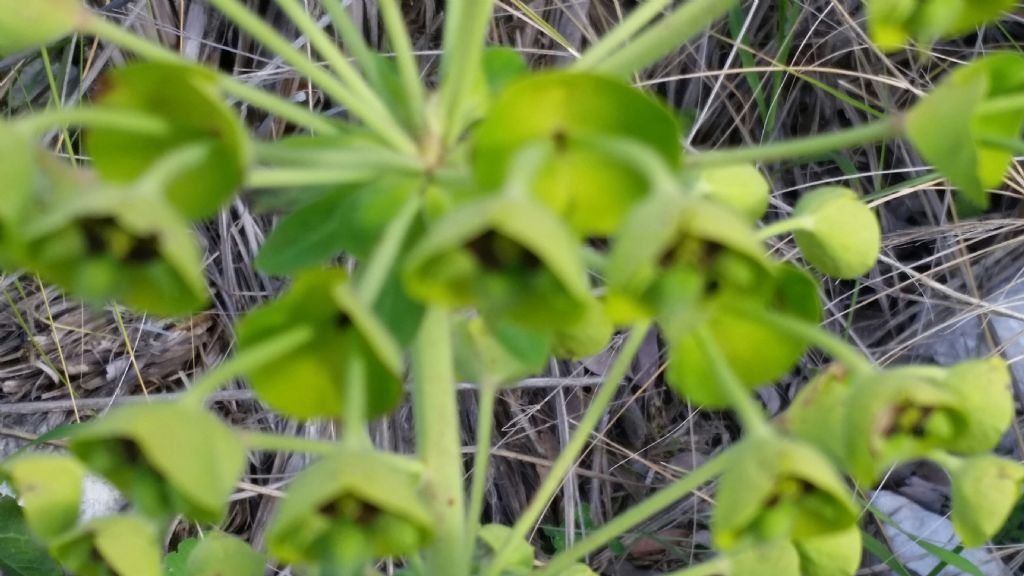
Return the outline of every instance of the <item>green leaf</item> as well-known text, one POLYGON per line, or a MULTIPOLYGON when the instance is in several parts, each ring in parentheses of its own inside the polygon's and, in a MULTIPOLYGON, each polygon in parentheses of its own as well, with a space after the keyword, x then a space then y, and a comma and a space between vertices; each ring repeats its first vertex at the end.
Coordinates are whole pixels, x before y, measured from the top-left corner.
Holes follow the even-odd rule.
POLYGON ((20 250, 17 244, 21 239, 18 234, 24 222, 25 213, 35 196, 35 183, 34 172, 36 148, 31 141, 9 124, 0 122, 0 181, 4 182, 3 200, 0 204, 0 267, 7 262, 20 260, 20 250))
POLYGON ((777 540, 801 541, 847 530, 855 525, 859 512, 853 503, 853 498, 842 479, 827 458, 810 445, 798 441, 769 436, 746 438, 720 479, 712 521, 712 535, 715 546, 725 551, 744 544, 768 543, 777 540))
POLYGON ((191 576, 187 570, 187 566, 188 560, 195 548, 199 543, 198 539, 192 537, 181 541, 178 545, 176 551, 169 553, 164 559, 164 576, 191 576))
POLYGON ((757 576, 768 574, 775 576, 801 576, 800 559, 795 548, 792 543, 784 541, 762 544, 757 544, 737 551, 729 555, 728 576, 757 576))
POLYGON ((986 454, 965 459, 954 469, 949 471, 952 479, 952 519, 955 530, 965 545, 970 548, 982 546, 998 533, 1020 499, 1022 486, 1024 482, 1024 466, 1016 462, 986 454))
POLYGON ((857 526, 853 525, 849 529, 831 534, 813 537, 794 543, 800 559, 800 570, 801 576, 853 576, 857 571, 860 565, 862 557, 862 547, 861 532, 857 526))
POLYGON ((85 471, 79 462, 72 458, 55 454, 36 453, 19 457, 5 463, 3 467, 21 501, 27 523, 39 538, 51 539, 70 530, 77 524, 81 501, 81 487, 85 471))
POLYGON ((276 410, 296 418, 339 417, 344 411, 346 381, 350 359, 360 355, 367 363, 369 385, 367 392, 367 414, 376 416, 391 410, 401 398, 401 349, 376 316, 352 295, 345 271, 338 269, 307 270, 299 275, 292 286, 277 300, 252 311, 237 324, 239 349, 243 351, 274 337, 284 330, 307 326, 314 334, 311 342, 276 362, 247 375, 258 396, 276 410))
POLYGON ((98 518, 64 537, 54 544, 51 550, 66 568, 78 576, 161 576, 161 551, 156 528, 148 521, 137 516, 123 515, 98 518))
MULTIPOLYGON (((482 573, 481 567, 486 567, 493 559, 496 552, 505 546, 511 531, 510 527, 499 524, 488 524, 481 527, 478 534, 479 540, 476 544, 476 554, 474 562, 478 570, 482 573)), ((532 545, 527 541, 520 539, 512 543, 513 549, 508 555, 509 559, 503 566, 502 576, 527 574, 534 568, 535 551, 532 545)))
POLYGON ((506 322, 494 321, 489 322, 478 316, 473 318, 461 317, 453 322, 455 357, 457 373, 462 380, 472 382, 490 382, 500 384, 507 384, 526 376, 540 372, 548 360, 551 347, 551 339, 548 335, 525 329, 506 322))
POLYGON ((14 0, 0 0, 0 56, 6 56, 32 48, 40 47, 72 33, 86 13, 84 6, 77 0, 49 0, 44 9, 33 3, 25 3, 14 0))
POLYGON ((843 464, 846 459, 846 446, 844 421, 850 389, 849 375, 844 367, 833 364, 815 376, 797 395, 790 406, 780 418, 780 426, 794 436, 815 446, 838 464, 843 464))
POLYGON ((188 556, 187 565, 187 576, 262 576, 266 566, 266 558, 241 540, 223 533, 214 532, 206 536, 191 552, 188 556))
POLYGON ((190 518, 207 522, 219 522, 225 513, 228 500, 245 467, 245 450, 232 431, 213 415, 206 411, 175 403, 154 403, 117 408, 104 418, 89 423, 70 441, 70 448, 88 467, 107 478, 145 513, 162 518, 181 512, 190 518))
POLYGON ((489 92, 493 95, 499 94, 515 81, 526 76, 530 72, 527 63, 519 51, 509 47, 501 46, 490 46, 485 49, 482 62, 484 71, 484 76, 489 92))
POLYGON ((200 163, 176 175, 164 191, 169 202, 187 218, 204 218, 213 214, 228 201, 242 185, 249 162, 248 136, 236 112, 224 103, 215 73, 193 65, 158 63, 142 63, 115 69, 110 74, 97 104, 103 108, 146 113, 167 121, 173 130, 165 135, 148 135, 109 128, 94 128, 87 133, 85 144, 95 167, 105 180, 124 183, 132 182, 144 174, 157 162, 173 151, 199 144, 207 146, 207 152, 200 163))
POLYGON ((29 528, 15 499, 6 497, 0 497, 0 572, 8 576, 61 576, 63 572, 58 564, 50 557, 45 548, 32 537, 29 528))
POLYGON ((647 184, 631 163, 589 142, 590 135, 628 140, 650 150, 669 167, 678 167, 681 157, 678 127, 674 117, 664 106, 648 95, 617 79, 589 74, 558 72, 534 75, 513 84, 501 93, 473 135, 472 152, 474 171, 483 188, 497 191, 509 179, 522 152, 531 146, 546 145, 553 150, 530 187, 532 194, 569 221, 575 230, 584 235, 606 235, 615 231, 629 206, 646 193, 647 184))
POLYGON ((324 458, 299 475, 291 484, 287 498, 282 501, 268 533, 268 543, 271 553, 281 561, 289 563, 313 563, 321 561, 338 561, 336 554, 351 554, 357 557, 344 559, 367 561, 384 557, 412 553, 424 545, 433 536, 434 519, 421 495, 422 471, 417 462, 398 455, 370 450, 344 450, 324 458), (350 548, 353 543, 361 544, 355 549, 350 548))
POLYGON ((367 257, 392 217, 396 215, 411 194, 416 193, 414 182, 396 178, 384 178, 379 181, 355 188, 344 188, 324 194, 286 216, 279 222, 262 247, 256 260, 256 267, 265 273, 279 275, 290 275, 300 270, 325 263, 344 251, 360 259, 367 257))
POLYGON ((971 204, 982 209, 989 205, 987 189, 1001 185, 1014 155, 1003 148, 985 143, 986 139, 1001 140, 1018 138, 1024 120, 1024 110, 1016 109, 994 113, 982 113, 979 109, 985 102, 999 97, 1019 95, 1024 89, 1024 55, 1006 53, 986 57, 951 72, 938 87, 909 111, 906 120, 907 135, 917 150, 959 189, 971 204))
POLYGON ((875 266, 881 247, 881 233, 877 219, 872 211, 857 196, 852 190, 838 187, 819 188, 800 198, 794 211, 793 218, 799 220, 803 225, 794 232, 795 240, 805 259, 813 266, 823 273, 834 278, 855 278, 863 275, 875 266))
POLYGON ((1011 386, 1011 377, 1006 361, 998 357, 962 362, 949 368, 938 386, 954 393, 968 421, 966 427, 945 447, 950 451, 960 453, 977 453, 993 451, 1011 425, 1015 414, 1015 406, 1011 386))

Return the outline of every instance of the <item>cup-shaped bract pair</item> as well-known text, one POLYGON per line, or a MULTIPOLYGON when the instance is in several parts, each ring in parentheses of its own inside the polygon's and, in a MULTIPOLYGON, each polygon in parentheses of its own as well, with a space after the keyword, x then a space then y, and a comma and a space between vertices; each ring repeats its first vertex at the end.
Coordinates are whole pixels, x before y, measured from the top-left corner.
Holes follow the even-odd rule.
POLYGON ((822 535, 809 537, 796 542, 780 541, 757 544, 730 554, 726 576, 761 576, 767 574, 774 576, 853 576, 859 567, 862 553, 860 529, 855 525, 844 530, 822 535))
POLYGON ((568 222, 576 233, 586 236, 605 236, 614 232, 631 206, 650 190, 648 176, 637 165, 591 142, 590 138, 606 138, 631 142, 643 147, 667 167, 677 167, 681 159, 678 124, 667 108, 652 97, 620 80, 587 73, 555 72, 530 76, 509 86, 494 102, 484 120, 475 130, 472 137, 472 158, 474 170, 482 187, 491 190, 500 190, 510 177, 520 153, 529 146, 546 145, 552 150, 530 185, 531 193, 568 222))
POLYGON ((714 544, 721 550, 729 550, 743 545, 781 541, 800 541, 845 531, 854 526, 859 514, 852 495, 832 463, 814 447, 801 441, 769 435, 750 437, 737 446, 728 467, 721 477, 716 494, 716 506, 712 520, 712 536, 714 544))
POLYGON ((106 478, 123 493, 145 514, 162 520, 179 513, 197 521, 216 522, 221 521, 227 506, 227 502, 244 470, 245 462, 245 449, 232 431, 210 412, 177 403, 155 402, 150 404, 118 408, 105 417, 83 426, 70 440, 71 451, 90 469, 106 478))
POLYGON ((63 536, 51 545, 51 554, 67 569, 77 576, 158 576, 162 574, 159 538, 156 526, 145 518, 132 515, 120 515, 98 518, 63 536))
POLYGON ((1012 9, 1016 4, 1015 0, 871 0, 866 3, 868 24, 872 41, 885 51, 900 50, 910 39, 927 44, 972 32, 979 26, 999 18, 1003 13, 1012 9))
POLYGON ((987 190, 1001 185, 1013 158, 1012 147, 1002 146, 1001 141, 1011 142, 1019 137, 1024 117, 1024 108, 1018 105, 1000 106, 997 101, 1001 98, 1012 98, 1024 92, 1024 55, 1005 53, 986 57, 951 72, 934 91, 925 97, 907 113, 906 122, 907 135, 915 148, 963 193, 972 208, 982 209, 990 205, 987 190))
POLYGON ((375 559, 415 552, 432 538, 434 520, 422 495, 422 471, 418 463, 397 455, 364 449, 340 451, 324 458, 298 476, 291 485, 286 499, 282 503, 267 535, 270 553, 283 562, 303 564, 333 563, 337 565, 359 566, 375 559))
POLYGON ((6 463, 0 471, 0 477, 6 477, 18 496, 27 524, 37 537, 48 541, 68 532, 77 525, 81 506, 82 485, 86 469, 74 458, 57 454, 34 453, 17 457, 6 463))
POLYGON ((399 346, 371 310, 353 294, 345 270, 334 268, 309 270, 300 274, 286 292, 276 300, 249 313, 236 325, 240 352, 269 341, 289 330, 308 329, 312 336, 307 342, 283 357, 248 374, 250 383, 260 398, 277 411, 295 418, 340 417, 345 413, 346 398, 353 386, 364 386, 366 406, 362 413, 368 416, 378 416, 391 410, 401 398, 402 355, 399 346))
POLYGON ((72 168, 48 163, 45 181, 62 192, 36 206, 18 234, 17 265, 37 272, 45 280, 61 286, 75 296, 96 304, 118 301, 133 309, 162 316, 178 316, 194 312, 206 305, 209 296, 202 270, 201 254, 190 226, 162 199, 134 189, 87 184, 77 189, 70 187, 75 181, 72 168))
POLYGON ((687 170, 682 175, 684 185, 689 193, 706 198, 723 205, 731 207, 752 223, 761 220, 767 211, 770 198, 770 184, 755 166, 748 164, 737 164, 735 165, 713 166, 695 170, 687 170))
POLYGON ((864 275, 875 266, 881 247, 881 233, 877 218, 852 190, 839 187, 828 187, 814 190, 800 198, 792 216, 800 225, 794 232, 796 242, 807 262, 823 273, 834 278, 854 278, 864 275))
POLYGON ((403 275, 405 287, 415 298, 445 306, 475 308, 488 317, 547 332, 557 331, 581 321, 587 309, 593 302, 587 275, 582 263, 579 243, 568 228, 546 207, 530 198, 502 196, 461 205, 434 222, 417 246, 408 254, 403 275))
POLYGON ((949 472, 952 482, 952 520, 955 530, 966 547, 975 547, 983 545, 1003 527, 1021 496, 1024 482, 1024 467, 1020 463, 988 454, 984 454, 960 460, 949 472))
POLYGON ((201 157, 169 178, 163 193, 171 205, 187 218, 196 219, 212 215, 232 197, 242 184, 248 161, 248 137, 237 113, 223 102, 215 72, 195 66, 164 63, 142 63, 115 69, 106 78, 97 105, 103 109, 144 116, 166 123, 166 129, 152 134, 133 130, 97 126, 87 132, 85 144, 95 167, 104 180, 119 183, 134 182, 170 155, 186 148, 201 150, 201 157))
POLYGON ((28 3, 15 0, 0 0, 0 57, 45 45, 72 33, 83 19, 88 17, 88 12, 80 0, 48 0, 28 3))

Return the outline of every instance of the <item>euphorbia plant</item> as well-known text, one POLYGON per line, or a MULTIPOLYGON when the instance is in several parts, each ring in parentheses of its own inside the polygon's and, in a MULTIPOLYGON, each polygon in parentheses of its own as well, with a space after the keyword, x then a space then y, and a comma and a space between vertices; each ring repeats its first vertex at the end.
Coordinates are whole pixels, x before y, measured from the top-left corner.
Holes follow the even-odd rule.
MULTIPOLYGON (((243 30, 278 54, 347 112, 347 119, 329 118, 195 64, 120 28, 73 0, 50 0, 37 7, 21 0, 0 0, 0 56, 80 34, 120 46, 145 61, 113 70, 96 101, 71 109, 54 108, 0 122, 0 262, 8 270, 27 269, 94 305, 117 300, 140 311, 173 316, 200 311, 207 302, 198 247, 188 225, 213 214, 243 189, 289 189, 290 211, 267 241, 256 267, 294 280, 279 298, 239 320, 237 355, 199 380, 178 401, 120 408, 71 432, 71 455, 25 455, 3 463, 2 474, 20 495, 29 527, 76 574, 159 574, 159 535, 177 514, 204 523, 220 522, 248 449, 310 452, 320 459, 295 479, 268 532, 268 554, 304 574, 375 575, 377 561, 394 557, 409 575, 479 576, 588 574, 584 557, 717 476, 721 476, 711 528, 718 556, 688 574, 854 574, 861 554, 852 481, 870 488, 890 466, 913 458, 933 459, 952 474, 955 525, 966 543, 983 543, 1003 524, 1020 490, 1024 468, 989 454, 1014 417, 1005 362, 996 358, 945 368, 918 366, 879 369, 819 326, 821 307, 814 275, 769 253, 765 239, 791 232, 806 262, 820 274, 853 279, 870 271, 881 247, 878 220, 853 190, 825 187, 802 196, 792 217, 761 226, 771 189, 755 164, 905 136, 979 208, 1008 169, 1024 115, 1024 56, 999 54, 962 67, 910 109, 849 130, 756 147, 682 154, 680 127, 664 104, 625 81, 734 8, 736 0, 649 0, 565 68, 532 74, 512 50, 484 47, 493 1, 449 0, 437 89, 423 85, 398 0, 380 0, 381 15, 394 60, 371 51, 338 2, 323 2, 341 45, 308 16, 299 0, 275 0, 325 63, 322 69, 237 0, 209 0, 243 30), (711 461, 638 503, 554 557, 540 561, 526 538, 584 449, 648 331, 658 327, 669 347, 668 383, 691 402, 734 411, 746 436, 711 461), (540 370, 549 356, 582 357, 602 350, 617 329, 625 341, 574 433, 514 526, 481 525, 495 393, 501 386, 540 370), (203 408, 208 395, 241 374, 271 408, 293 418, 335 418, 344 430, 337 444, 232 429, 203 408), (812 345, 831 355, 835 363, 810 382, 785 414, 770 422, 751 392, 787 374, 812 345), (418 445, 414 455, 385 454, 370 443, 366 424, 399 404, 406 375, 411 381, 418 445), (135 505, 131 513, 77 524, 80 482, 87 469, 111 480, 135 505), (457 377, 476 381, 482 396, 478 440, 467 497, 455 388, 457 377), (227 103, 229 95, 291 123, 295 133, 276 142, 255 142, 227 103), (33 147, 40 133, 70 125, 82 130, 86 165, 72 165, 33 147), (345 253, 349 270, 332 264, 345 253)), ((889 48, 911 36, 928 43, 998 15, 1005 2, 870 1, 872 33, 889 48)), ((213 534, 186 563, 189 574, 261 574, 265 558, 237 539, 213 534)))

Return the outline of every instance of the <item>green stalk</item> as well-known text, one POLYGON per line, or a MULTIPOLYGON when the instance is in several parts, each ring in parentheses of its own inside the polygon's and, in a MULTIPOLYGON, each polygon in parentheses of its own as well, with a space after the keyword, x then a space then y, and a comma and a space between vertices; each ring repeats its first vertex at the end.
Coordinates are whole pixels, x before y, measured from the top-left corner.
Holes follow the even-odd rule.
POLYGON ((425 553, 428 574, 451 576, 467 576, 469 571, 469 547, 465 540, 464 466, 462 459, 460 429, 449 315, 445 309, 431 306, 426 312, 413 352, 414 384, 414 413, 416 428, 417 451, 428 472, 425 489, 433 505, 435 518, 435 539, 425 553))
POLYGON ((394 267, 419 212, 422 204, 422 196, 417 193, 412 196, 392 219, 373 251, 360 274, 357 289, 357 293, 363 303, 372 307, 377 300, 389 275, 394 267))
POLYGON ((372 443, 367 426, 366 408, 367 404, 367 374, 365 358, 361 353, 349 354, 346 369, 346 381, 344 411, 342 424, 343 428, 342 444, 348 448, 372 448, 372 443))
POLYGON ((305 453, 321 455, 329 455, 337 452, 338 448, 335 443, 309 439, 300 437, 286 436, 262 432, 248 431, 237 431, 238 435, 243 444, 251 450, 261 450, 283 452, 305 453))
POLYGON ((649 0, 640 4, 630 12, 624 20, 615 26, 596 43, 585 51, 573 67, 580 70, 588 70, 599 66, 601 62, 610 57, 634 36, 644 28, 668 7, 672 4, 674 0, 649 0))
POLYGON ((444 142, 450 145, 456 142, 469 123, 469 100, 481 73, 483 49, 487 30, 493 11, 494 0, 451 0, 447 3, 448 15, 445 23, 443 48, 441 97, 444 114, 444 142))
POLYGON ((426 99, 411 39, 401 10, 396 0, 380 0, 379 5, 383 22, 387 32, 387 36, 396 58, 402 86, 405 93, 405 99, 409 107, 408 111, 417 131, 421 130, 424 126, 424 107, 426 99))
POLYGON ((730 452, 728 451, 713 458, 684 477, 674 481, 641 502, 629 508, 580 540, 571 548, 555 555, 549 563, 534 576, 559 576, 574 563, 605 546, 611 541, 637 526, 696 490, 723 472, 728 465, 730 452))
POLYGON ((745 432, 752 436, 766 436, 772 434, 770 426, 761 407, 751 398, 751 392, 739 379, 724 355, 720 347, 706 328, 698 328, 697 333, 698 343, 704 355, 710 362, 717 381, 722 387, 725 394, 728 398, 730 405, 739 418, 745 432))
POLYGON ((380 178, 382 171, 388 171, 393 174, 400 173, 416 176, 422 174, 422 170, 386 163, 377 164, 369 162, 356 166, 347 167, 342 163, 333 167, 302 167, 258 168, 251 171, 246 182, 247 187, 253 189, 280 188, 290 188, 339 185, 366 182, 380 178))
POLYGON ((482 382, 478 390, 479 401, 476 444, 473 463, 473 468, 467 522, 468 531, 466 541, 471 548, 475 544, 480 526, 484 502, 486 483, 490 458, 494 421, 494 412, 498 388, 497 382, 487 379, 482 382))
POLYGON ((788 335, 805 341, 827 353, 853 373, 862 375, 874 372, 876 368, 858 350, 843 340, 818 325, 792 316, 770 311, 757 306, 736 304, 736 311, 751 320, 767 325, 788 335))
POLYGON ((868 143, 886 140, 901 136, 903 129, 902 116, 892 116, 854 127, 838 131, 756 146, 746 146, 706 152, 687 156, 684 163, 689 167, 705 167, 757 162, 766 162, 820 155, 868 143))
POLYGON ((485 576, 498 576, 514 549, 514 544, 524 539, 542 515, 552 497, 556 494, 570 469, 574 466, 586 447, 591 435, 617 392, 634 357, 645 337, 650 324, 647 320, 633 326, 614 363, 605 376, 603 383, 579 423, 570 440, 553 463, 548 473, 530 502, 513 527, 509 536, 485 572, 485 576))
POLYGON ((372 80, 375 76, 375 54, 368 45, 361 31, 357 29, 345 9, 341 0, 326 0, 319 3, 328 15, 337 33, 341 38, 345 48, 352 56, 362 69, 365 75, 372 80))
MULTIPOLYGON (((297 125, 313 131, 328 134, 336 134, 340 132, 339 123, 287 100, 276 94, 251 86, 223 73, 217 72, 218 86, 227 93, 297 125)), ((81 32, 95 36, 136 54, 141 57, 150 61, 176 64, 196 65, 183 59, 175 52, 153 43, 126 30, 100 16, 92 15, 84 20, 80 28, 81 32)))
POLYGON ((198 380, 180 399, 183 403, 201 406, 209 395, 239 376, 259 369, 289 354, 314 339, 312 331, 307 328, 294 328, 278 334, 266 341, 254 346, 224 362, 198 380))
POLYGON ((759 241, 763 241, 775 236, 789 233, 800 230, 806 230, 813 226, 814 218, 810 217, 790 218, 774 222, 758 229, 756 235, 759 241))
POLYGON ((238 0, 210 0, 211 3, 256 40, 280 56, 299 72, 305 75, 330 97, 347 108, 353 115, 361 120, 365 125, 398 150, 413 155, 417 154, 417 147, 386 109, 365 101, 355 94, 338 78, 326 71, 310 60, 272 27, 247 8, 238 0))
POLYGON ((87 106, 72 108, 51 108, 12 120, 18 127, 33 135, 39 135, 57 127, 73 125, 84 128, 101 128, 127 131, 148 136, 162 136, 171 133, 174 127, 163 119, 143 112, 127 110, 115 110, 87 106))
POLYGON ((675 50, 681 45, 701 32, 716 20, 726 15, 740 0, 689 0, 636 37, 632 42, 609 54, 601 61, 593 62, 588 69, 609 74, 625 76, 641 71, 675 50))

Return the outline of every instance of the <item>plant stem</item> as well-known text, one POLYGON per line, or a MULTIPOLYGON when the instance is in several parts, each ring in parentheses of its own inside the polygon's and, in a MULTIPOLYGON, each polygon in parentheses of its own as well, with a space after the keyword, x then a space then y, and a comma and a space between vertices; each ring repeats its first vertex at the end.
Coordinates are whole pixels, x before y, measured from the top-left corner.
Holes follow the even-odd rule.
POLYGON ((263 432, 249 431, 237 431, 240 440, 250 449, 284 452, 292 452, 328 455, 337 452, 338 446, 334 443, 298 437, 286 436, 263 432))
POLYGON ((313 331, 304 327, 281 332, 270 339, 254 346, 224 362, 198 380, 181 398, 181 402, 188 404, 202 405, 207 397, 235 378, 274 362, 313 340, 313 331))
POLYGON ((422 197, 418 192, 413 194, 398 213, 392 219, 370 256, 361 272, 356 292, 364 304, 371 307, 377 300, 384 285, 398 258, 420 210, 422 202, 422 197))
POLYGON ((160 118, 143 112, 127 110, 112 110, 99 107, 78 107, 74 108, 51 108, 15 119, 15 125, 33 135, 44 133, 55 127, 73 125, 85 128, 101 128, 128 131, 149 136, 163 136, 172 132, 174 126, 160 118))
POLYGON ((426 102, 423 86, 420 80, 418 66, 412 44, 403 14, 396 0, 380 0, 379 5, 382 19, 387 32, 387 37, 397 60, 399 74, 408 107, 408 111, 414 124, 414 128, 419 132, 424 126, 424 106, 426 102))
POLYGON ((457 141, 468 124, 469 100, 481 73, 483 48, 487 29, 493 12, 494 0, 450 0, 447 4, 448 11, 444 31, 441 96, 444 113, 444 142, 450 146, 457 141))
POLYGON ((640 4, 630 12, 626 18, 606 33, 598 42, 587 49, 573 66, 578 69, 583 70, 595 68, 603 61, 610 57, 635 34, 639 32, 674 2, 672 0, 649 0, 640 4))
POLYGON ((853 373, 863 375, 875 371, 874 365, 864 357, 861 352, 846 342, 818 325, 795 317, 766 310, 756 306, 738 304, 736 308, 737 312, 752 320, 766 324, 788 335, 805 341, 827 353, 853 373))
POLYGON ((697 337, 699 345, 706 358, 710 361, 715 378, 727 397, 732 408, 736 413, 742 424, 745 432, 752 436, 764 436, 772 433, 770 426, 761 407, 755 403, 751 396, 751 392, 739 379, 720 348, 707 328, 697 328, 697 337))
POLYGON ((635 355, 644 339, 650 325, 649 321, 642 321, 633 326, 615 361, 606 374, 603 382, 580 421, 569 442, 562 450, 527 507, 513 526, 510 534, 485 572, 485 576, 497 576, 504 567, 503 564, 509 560, 515 543, 526 538, 529 532, 543 514, 551 499, 559 489, 566 476, 586 447, 594 430, 617 392, 635 355))
POLYGON ((843 130, 828 133, 756 146, 748 146, 705 152, 688 156, 683 160, 687 167, 704 167, 756 162, 765 162, 819 155, 867 143, 885 140, 901 136, 903 129, 902 116, 892 116, 843 130))
POLYGON ((413 353, 414 381, 414 412, 416 431, 417 451, 428 472, 425 489, 433 506, 435 518, 435 539, 426 552, 427 573, 450 576, 467 576, 469 569, 469 548, 465 540, 465 510, 463 481, 464 467, 462 458, 459 415, 453 361, 449 314, 445 309, 433 306, 426 311, 413 353))
POLYGON ((479 397, 479 402, 476 432, 477 436, 473 467, 467 522, 468 533, 466 541, 469 546, 474 546, 480 526, 485 494, 486 482, 489 464, 494 421, 494 412, 498 388, 497 382, 487 379, 482 382, 478 391, 479 397))
POLYGON ((702 31, 712 23, 729 12, 740 0, 690 0, 638 35, 633 41, 599 61, 593 63, 589 68, 595 71, 624 76, 638 72, 653 64, 702 31))
MULTIPOLYGON (((217 73, 218 86, 227 93, 297 125, 313 131, 328 134, 335 134, 340 132, 338 123, 270 92, 249 85, 225 74, 217 73)), ((195 64, 184 60, 176 53, 136 35, 99 16, 91 16, 85 20, 81 28, 81 32, 93 35, 134 53, 147 60, 158 62, 191 65, 195 64)))
POLYGON ((316 186, 329 186, 367 182, 380 178, 382 171, 389 171, 393 173, 408 173, 411 177, 422 173, 407 166, 398 166, 388 163, 375 164, 368 162, 358 166, 310 167, 258 168, 251 171, 245 186, 251 189, 284 188, 296 188, 316 186))
POLYGON ((769 238, 799 230, 806 230, 813 225, 814 219, 810 217, 798 218, 790 218, 774 222, 758 229, 756 235, 759 240, 763 241, 769 238))
POLYGON ((662 488, 652 495, 613 518, 578 542, 573 547, 558 554, 534 576, 559 576, 572 564, 604 546, 609 542, 677 502, 723 472, 727 466, 731 452, 727 451, 713 458, 687 475, 662 488))
POLYGON ((272 27, 247 8, 238 0, 209 0, 211 4, 222 12, 256 40, 280 56, 293 67, 312 81, 331 98, 343 105, 369 128, 399 151, 413 155, 417 154, 417 146, 396 122, 388 110, 381 104, 362 100, 366 96, 354 94, 341 80, 310 60, 272 27))
POLYGON ((346 369, 344 410, 342 423, 343 427, 343 433, 342 442, 345 447, 354 449, 361 448, 372 448, 372 441, 368 432, 366 420, 367 392, 367 376, 366 365, 363 349, 349 354, 346 369))

